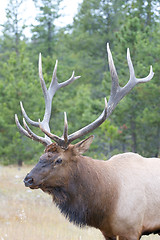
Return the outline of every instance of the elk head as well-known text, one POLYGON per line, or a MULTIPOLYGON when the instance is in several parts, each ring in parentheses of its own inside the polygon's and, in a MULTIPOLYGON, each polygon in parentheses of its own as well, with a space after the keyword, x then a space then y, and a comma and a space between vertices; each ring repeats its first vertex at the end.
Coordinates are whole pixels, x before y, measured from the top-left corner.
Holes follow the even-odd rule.
POLYGON ((93 138, 93 135, 88 138, 74 145, 69 145, 67 149, 65 149, 54 143, 51 144, 46 147, 45 152, 40 158, 39 162, 37 164, 26 177, 24 180, 25 186, 33 189, 40 188, 44 191, 52 194, 53 188, 54 189, 60 186, 67 187, 69 183, 69 175, 71 178, 73 170, 75 169, 77 165, 78 157, 79 156, 85 152, 89 147, 92 142, 93 138))
MULTIPOLYGON (((51 114, 52 103, 52 99, 57 90, 68 85, 80 77, 80 76, 75 77, 73 71, 71 78, 66 81, 62 83, 58 83, 56 74, 57 70, 57 60, 56 62, 51 83, 48 89, 43 78, 42 72, 41 53, 39 56, 39 73, 40 81, 45 101, 45 112, 43 120, 35 122, 28 117, 23 107, 22 103, 20 103, 21 108, 23 116, 24 116, 23 121, 25 129, 20 125, 17 115, 15 115, 15 119, 17 126, 22 134, 32 139, 41 143, 45 146, 45 153, 41 156, 39 161, 37 164, 26 177, 24 180, 25 186, 32 188, 40 188, 45 191, 50 192, 50 194, 54 187, 54 190, 60 186, 67 186, 69 179, 77 165, 79 158, 89 147, 94 137, 92 136, 74 145, 71 144, 71 142, 87 134, 95 129, 103 123, 111 114, 114 109, 118 103, 136 84, 140 83, 144 83, 148 81, 152 78, 154 74, 151 66, 149 75, 147 77, 140 79, 136 78, 135 75, 133 65, 131 60, 130 55, 129 49, 127 49, 127 58, 130 74, 130 78, 127 84, 123 87, 119 86, 118 76, 116 71, 109 46, 109 44, 107 44, 108 59, 112 82, 111 92, 109 102, 105 99, 105 106, 103 111, 99 117, 93 122, 79 130, 69 135, 68 134, 68 129, 67 116, 64 112, 64 129, 62 137, 58 137, 50 132, 49 122, 51 114), (44 137, 37 136, 29 127, 26 122, 26 121, 33 126, 40 128, 45 135, 44 137), (55 143, 51 143, 53 139, 55 143)), ((64 195, 61 193, 62 197, 64 195)))

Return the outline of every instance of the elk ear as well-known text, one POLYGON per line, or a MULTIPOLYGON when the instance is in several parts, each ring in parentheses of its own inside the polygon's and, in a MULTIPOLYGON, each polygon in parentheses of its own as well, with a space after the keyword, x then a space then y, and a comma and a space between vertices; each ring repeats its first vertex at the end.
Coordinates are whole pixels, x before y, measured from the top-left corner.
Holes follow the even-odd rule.
POLYGON ((93 140, 94 136, 92 135, 86 139, 81 141, 74 145, 74 149, 77 153, 82 154, 88 150, 93 140))

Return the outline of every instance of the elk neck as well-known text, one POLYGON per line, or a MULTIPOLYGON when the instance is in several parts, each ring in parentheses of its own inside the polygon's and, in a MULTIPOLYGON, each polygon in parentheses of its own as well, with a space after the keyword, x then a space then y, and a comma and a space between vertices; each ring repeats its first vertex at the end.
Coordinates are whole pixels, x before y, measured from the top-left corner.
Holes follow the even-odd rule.
POLYGON ((84 156, 76 156, 76 160, 70 170, 70 174, 69 179, 65 184, 58 187, 53 188, 50 193, 52 194, 53 200, 60 209, 63 214, 72 222, 78 225, 82 226, 87 225, 99 228, 104 220, 104 216, 110 216, 110 211, 113 209, 110 209, 111 203, 113 200, 115 194, 111 188, 111 178, 107 166, 107 162, 100 160, 95 160, 91 158, 84 156), (103 200, 104 205, 101 204, 103 200))

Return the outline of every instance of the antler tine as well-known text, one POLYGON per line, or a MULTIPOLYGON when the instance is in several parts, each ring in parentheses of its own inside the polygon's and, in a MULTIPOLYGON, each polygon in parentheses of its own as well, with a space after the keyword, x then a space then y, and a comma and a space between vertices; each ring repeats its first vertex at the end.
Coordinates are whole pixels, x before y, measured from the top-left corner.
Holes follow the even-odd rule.
POLYGON ((40 137, 33 133, 29 127, 28 127, 27 123, 26 123, 24 118, 23 117, 23 122, 26 129, 26 130, 22 127, 18 119, 18 117, 16 113, 15 116, 15 121, 17 126, 22 134, 33 140, 37 141, 41 143, 45 146, 46 146, 52 142, 50 141, 51 142, 47 141, 47 139, 40 137))
POLYGON ((27 131, 22 127, 18 119, 18 117, 16 113, 15 116, 15 121, 17 126, 21 133, 28 137, 28 138, 32 138, 31 137, 27 131))
POLYGON ((42 61, 41 52, 39 55, 39 75, 40 81, 44 96, 44 98, 47 98, 47 88, 43 77, 42 68, 42 61))
POLYGON ((74 76, 75 72, 73 70, 72 74, 71 78, 70 78, 64 82, 60 83, 59 84, 59 88, 64 87, 68 85, 74 81, 80 78, 82 76, 75 76, 77 77, 74 76))
POLYGON ((127 60, 129 68, 130 74, 130 78, 129 82, 131 82, 131 81, 136 83, 136 84, 140 83, 144 83, 149 81, 153 78, 154 74, 152 67, 151 65, 150 68, 150 72, 147 77, 143 78, 140 79, 135 77, 135 74, 134 69, 130 55, 130 51, 128 47, 127 52, 127 60))
POLYGON ((33 126, 38 127, 39 127, 39 123, 34 121, 30 119, 26 113, 22 103, 20 100, 20 105, 22 113, 27 122, 33 126))
POLYGON ((56 62, 53 73, 52 78, 52 80, 48 90, 52 96, 53 95, 54 95, 57 90, 58 89, 64 87, 68 85, 74 81, 80 78, 82 76, 76 76, 75 78, 74 74, 74 70, 71 77, 71 78, 65 81, 66 82, 58 83, 56 73, 57 73, 58 61, 57 59, 56 62))
POLYGON ((109 47, 109 43, 107 43, 108 60, 109 68, 110 68, 110 72, 112 80, 112 83, 111 96, 113 95, 113 97, 116 93, 118 88, 119 90, 120 86, 119 85, 119 81, 118 77, 114 63, 111 52, 109 47))
POLYGON ((51 82, 48 90, 51 92, 53 93, 51 94, 55 94, 53 90, 54 89, 56 88, 57 90, 58 85, 56 73, 57 73, 58 61, 57 59, 55 65, 53 72, 52 79, 52 81, 51 82))
POLYGON ((66 144, 67 144, 68 140, 68 128, 67 115, 65 111, 64 114, 64 128, 63 137, 66 144))
POLYGON ((130 74, 130 79, 134 79, 135 81, 135 73, 134 69, 130 55, 130 51, 128 47, 127 50, 127 60, 130 74))
POLYGON ((23 117, 23 122, 24 126, 31 138, 33 140, 37 141, 41 143, 45 146, 46 146, 52 143, 52 141, 50 140, 46 140, 48 139, 39 136, 34 133, 29 127, 26 122, 24 118, 23 117))

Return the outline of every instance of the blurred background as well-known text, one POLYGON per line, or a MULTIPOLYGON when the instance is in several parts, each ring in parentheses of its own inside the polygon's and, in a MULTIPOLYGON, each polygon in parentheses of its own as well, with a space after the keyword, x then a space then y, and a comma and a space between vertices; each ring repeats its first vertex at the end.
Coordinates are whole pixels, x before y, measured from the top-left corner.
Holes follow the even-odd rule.
MULTIPOLYGON (((59 82, 67 80, 75 69, 75 75, 81 75, 82 77, 67 87, 58 91, 54 97, 50 125, 52 133, 61 136, 63 131, 63 112, 67 112, 69 127, 69 134, 88 124, 96 119, 104 109, 104 96, 109 100, 111 81, 107 58, 106 43, 109 42, 121 86, 125 85, 129 79, 129 72, 126 57, 127 48, 129 47, 136 74, 139 78, 147 76, 151 65, 153 65, 154 77, 150 82, 136 86, 118 105, 109 119, 93 132, 95 139, 87 154, 95 158, 106 160, 114 154, 129 151, 137 152, 147 157, 160 156, 160 0, 142 0, 78 0, 2 0, 0 4, 1 15, 0 20, 0 204, 0 240, 51 240, 82 240, 93 239, 102 240, 103 236, 98 230, 87 228, 81 230, 68 222, 60 213, 52 202, 51 197, 38 190, 33 191, 24 187, 23 179, 37 161, 45 148, 41 145, 20 134, 14 120, 14 115, 17 114, 22 125, 22 116, 19 104, 21 100, 29 117, 34 120, 43 119, 45 105, 38 75, 38 54, 42 52, 43 70, 44 79, 48 88, 50 83, 56 59, 59 60, 57 75, 59 82)), ((39 135, 44 136, 38 129, 30 128, 39 135)), ((157 235, 151 235, 149 239, 160 239, 157 235)))
MULTIPOLYGON (((76 75, 81 75, 82 77, 67 87, 58 91, 53 100, 53 106, 50 124, 52 133, 61 136, 63 129, 63 112, 67 112, 69 127, 69 134, 88 124, 96 119, 104 109, 104 97, 109 98, 111 85, 111 81, 107 58, 106 43, 109 41, 121 87, 125 85, 129 79, 129 72, 126 59, 127 48, 129 47, 136 74, 138 78, 147 76, 151 65, 153 65, 154 77, 150 82, 136 86, 128 96, 118 105, 109 119, 93 132, 95 139, 88 153, 92 158, 107 159, 117 153, 129 151, 137 152, 147 157, 159 156, 160 152, 160 1, 145 0, 129 0, 125 1, 119 0, 85 0, 81 1, 45 0, 8 0, 0 4, 1 9, 0 58, 0 163, 5 165, 12 164, 31 164, 37 162, 44 148, 41 144, 32 141, 19 133, 14 120, 14 114, 17 113, 22 124, 22 117, 19 103, 21 100, 29 117, 36 121, 43 118, 44 112, 44 100, 38 76, 38 54, 42 52, 43 72, 44 78, 48 87, 50 83, 56 59, 59 60, 57 75, 59 82, 67 80, 74 70, 76 75)), ((42 136, 40 131, 31 127, 33 131, 42 136)))

